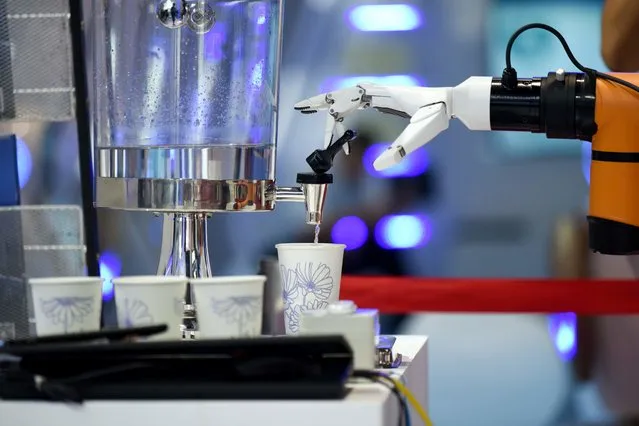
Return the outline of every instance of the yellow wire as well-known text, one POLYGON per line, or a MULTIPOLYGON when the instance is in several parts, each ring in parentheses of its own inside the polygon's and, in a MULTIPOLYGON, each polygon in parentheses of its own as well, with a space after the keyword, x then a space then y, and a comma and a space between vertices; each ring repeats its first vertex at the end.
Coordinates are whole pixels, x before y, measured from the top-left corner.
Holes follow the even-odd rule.
POLYGON ((425 426, 433 426, 433 423, 430 418, 426 410, 422 406, 417 399, 412 393, 409 388, 405 385, 399 380, 389 375, 384 375, 384 377, 393 382, 394 385, 401 394, 407 399, 411 406, 415 409, 425 426))

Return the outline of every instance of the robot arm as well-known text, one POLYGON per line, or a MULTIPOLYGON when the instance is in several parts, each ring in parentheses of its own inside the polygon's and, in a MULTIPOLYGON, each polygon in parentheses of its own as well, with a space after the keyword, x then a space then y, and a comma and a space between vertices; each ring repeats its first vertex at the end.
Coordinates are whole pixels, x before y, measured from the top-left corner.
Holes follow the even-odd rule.
MULTIPOLYGON (((406 156, 427 143, 440 133, 447 129, 451 118, 459 118, 470 130, 490 130, 490 98, 492 81, 492 77, 472 77, 456 87, 433 88, 419 87, 404 87, 382 86, 370 83, 363 83, 353 87, 323 94, 301 101, 294 108, 304 114, 310 114, 328 110, 324 142, 325 148, 338 138, 342 137, 346 130, 343 124, 344 118, 358 110, 373 108, 380 112, 410 119, 409 125, 389 148, 375 161, 374 166, 378 171, 397 165, 406 156)), ((349 153, 348 143, 344 147, 347 154, 349 153)))
MULTIPOLYGON (((639 203, 636 194, 636 178, 639 174, 639 145, 636 136, 639 126, 634 118, 639 104, 639 74, 609 75, 600 74, 570 73, 559 70, 545 77, 504 79, 488 77, 472 77, 453 88, 391 87, 366 84, 310 98, 297 104, 296 108, 305 114, 325 110, 329 112, 325 144, 330 145, 334 138, 344 133, 341 123, 346 116, 358 110, 372 108, 382 112, 411 118, 409 124, 389 148, 376 159, 374 166, 379 170, 391 167, 447 129, 451 118, 458 118, 471 130, 493 130, 541 133, 550 139, 572 139, 592 142, 589 223, 590 246, 593 251, 613 255, 639 253, 639 203)), ((350 138, 348 131, 340 139, 341 143, 350 138)), ((338 150, 341 144, 331 145, 330 152, 338 150)))
MULTIPOLYGON (((639 123, 636 118, 639 107, 639 74, 607 74, 585 67, 577 61, 561 33, 548 25, 534 23, 523 26, 510 37, 506 49, 506 66, 501 78, 472 77, 454 88, 401 88, 366 84, 317 96, 298 103, 295 108, 306 114, 328 109, 325 145, 329 146, 335 137, 345 133, 342 123, 345 116, 357 110, 371 107, 383 112, 411 118, 409 125, 389 149, 379 156, 374 163, 376 169, 381 170, 392 166, 448 128, 450 118, 458 118, 471 130, 523 131, 543 134, 550 139, 573 139, 591 142, 592 154, 590 177, 589 216, 589 243, 592 251, 610 255, 639 255, 639 199, 636 192, 636 183, 639 177, 639 123), (511 62, 511 51, 516 38, 529 29, 541 29, 551 33, 560 41, 568 57, 580 73, 567 73, 562 70, 538 78, 519 78, 511 62)), ((335 152, 342 145, 334 144, 327 151, 335 152)), ((323 157, 319 155, 306 160, 312 167, 315 157, 323 157)), ((340 139, 341 144, 350 138, 347 134, 340 139)))

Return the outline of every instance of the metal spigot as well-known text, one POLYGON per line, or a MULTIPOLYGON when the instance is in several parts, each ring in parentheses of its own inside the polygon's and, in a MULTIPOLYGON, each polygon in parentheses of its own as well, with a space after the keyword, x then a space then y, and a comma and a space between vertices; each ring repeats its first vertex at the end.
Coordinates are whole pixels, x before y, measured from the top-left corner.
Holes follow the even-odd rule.
POLYGON ((297 175, 297 183, 301 186, 295 187, 280 187, 276 189, 276 201, 293 202, 302 202, 305 204, 306 216, 305 222, 310 225, 318 225, 322 223, 323 210, 328 189, 328 185, 333 183, 333 175, 324 173, 320 174, 312 173, 301 173, 297 175))
POLYGON ((347 130, 342 137, 331 143, 325 150, 317 150, 307 157, 306 161, 314 172, 312 173, 299 173, 297 176, 297 183, 301 186, 297 187, 280 187, 275 190, 275 201, 294 202, 304 202, 306 209, 306 223, 310 225, 321 225, 324 207, 328 186, 333 183, 333 174, 326 173, 332 168, 334 158, 344 145, 348 144, 357 137, 356 133, 351 130, 347 130))

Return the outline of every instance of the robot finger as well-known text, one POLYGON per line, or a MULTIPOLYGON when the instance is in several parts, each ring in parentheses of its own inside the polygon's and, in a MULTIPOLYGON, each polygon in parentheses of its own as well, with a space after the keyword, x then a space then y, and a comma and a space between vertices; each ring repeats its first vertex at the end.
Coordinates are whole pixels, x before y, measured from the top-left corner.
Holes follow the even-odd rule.
POLYGON ((304 100, 299 102, 294 105, 294 109, 304 114, 310 114, 315 113, 321 110, 327 110, 333 102, 329 98, 326 94, 322 94, 304 100))
MULTIPOLYGON (((341 138, 345 134, 347 130, 342 121, 337 121, 335 124, 335 129, 333 133, 333 139, 331 140, 335 141, 341 138)), ((345 154, 348 155, 350 154, 350 141, 342 146, 342 150, 343 149, 345 154)))
POLYGON ((324 140, 324 149, 326 149, 330 146, 333 141, 341 136, 335 134, 339 132, 338 127, 338 123, 332 115, 327 114, 326 120, 324 140))
POLYGON ((383 170, 398 164, 408 155, 429 142, 440 133, 448 128, 449 124, 449 118, 446 112, 445 104, 440 103, 428 106, 422 108, 411 118, 411 122, 390 147, 386 150, 375 160, 374 165, 375 170, 383 170))

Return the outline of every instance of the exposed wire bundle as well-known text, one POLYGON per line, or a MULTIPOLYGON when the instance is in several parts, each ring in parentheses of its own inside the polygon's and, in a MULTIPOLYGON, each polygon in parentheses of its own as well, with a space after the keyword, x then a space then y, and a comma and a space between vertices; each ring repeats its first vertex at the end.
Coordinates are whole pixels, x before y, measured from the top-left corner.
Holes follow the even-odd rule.
POLYGON ((434 426, 427 412, 422 406, 407 386, 398 379, 386 373, 379 371, 358 370, 353 373, 353 377, 360 378, 364 378, 383 385, 390 389, 398 399, 400 407, 400 416, 398 420, 398 426, 411 426, 410 412, 408 406, 409 404, 417 413, 425 426, 434 426))

